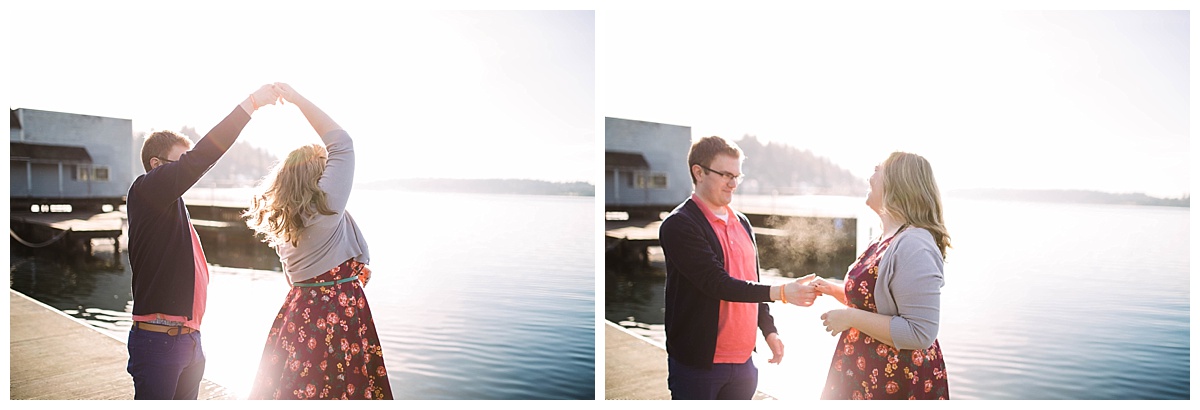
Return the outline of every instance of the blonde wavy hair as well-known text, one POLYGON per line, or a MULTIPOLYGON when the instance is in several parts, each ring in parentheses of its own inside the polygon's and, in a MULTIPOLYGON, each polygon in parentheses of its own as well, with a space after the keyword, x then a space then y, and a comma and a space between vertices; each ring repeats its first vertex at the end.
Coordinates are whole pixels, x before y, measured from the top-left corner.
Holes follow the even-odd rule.
POLYGON ((942 203, 940 193, 929 162, 920 155, 904 152, 893 152, 881 165, 881 170, 883 189, 883 211, 905 221, 914 226, 926 229, 931 233, 941 252, 942 258, 946 259, 946 250, 951 247, 949 235, 944 223, 942 203))
POLYGON ((252 205, 241 215, 247 219, 247 225, 258 234, 264 236, 263 241, 274 247, 284 243, 289 243, 296 246, 306 218, 317 214, 332 215, 337 213, 328 207, 325 192, 319 188, 318 183, 325 169, 328 155, 325 146, 318 144, 309 144, 296 149, 289 153, 285 160, 277 164, 274 168, 259 184, 258 191, 252 198, 252 205))

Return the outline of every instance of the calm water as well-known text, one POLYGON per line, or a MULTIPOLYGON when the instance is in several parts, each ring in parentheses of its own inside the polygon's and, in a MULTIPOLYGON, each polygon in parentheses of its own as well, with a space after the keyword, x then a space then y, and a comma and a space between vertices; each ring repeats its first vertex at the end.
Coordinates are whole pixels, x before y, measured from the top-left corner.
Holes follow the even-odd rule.
MULTIPOLYGON (((352 197, 349 208, 370 243, 373 276, 366 292, 382 342, 392 388, 398 399, 594 399, 595 394, 595 205, 594 198, 413 193, 359 190, 352 197)), ((242 397, 248 392, 269 327, 288 290, 282 273, 269 270, 212 265, 209 300, 203 328, 207 365, 206 376, 242 397)), ((73 268, 50 258, 12 256, 10 287, 86 321, 124 342, 131 308, 127 261, 121 269, 73 268)), ((204 244, 211 263, 222 260, 222 253, 246 253, 246 249, 220 249, 211 241, 204 244)), ((103 246, 97 246, 97 254, 103 256, 103 246)))
MULTIPOLYGON (((954 245, 946 265, 939 339, 947 362, 952 399, 1190 399, 1190 217, 1188 208, 1027 203, 956 199, 946 199, 946 218, 954 245)), ((786 347, 782 365, 767 365, 770 351, 761 340, 755 359, 761 370, 760 389, 782 399, 812 399, 818 397, 837 341, 821 327, 820 314, 840 306, 832 298, 823 297, 813 307, 771 306, 786 347)), ((607 281, 605 318, 614 321, 631 319, 644 325, 662 323, 662 279, 634 280, 619 275, 607 281)), ((661 338, 661 332, 651 331, 646 334, 661 338)), ((774 282, 784 278, 768 277, 763 280, 774 282)))

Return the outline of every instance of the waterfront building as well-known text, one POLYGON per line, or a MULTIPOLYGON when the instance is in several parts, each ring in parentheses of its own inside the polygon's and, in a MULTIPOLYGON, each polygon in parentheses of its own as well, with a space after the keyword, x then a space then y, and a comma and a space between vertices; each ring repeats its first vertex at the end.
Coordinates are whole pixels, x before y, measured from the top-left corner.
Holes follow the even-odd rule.
POLYGON ((134 157, 135 148, 132 133, 132 120, 22 108, 10 109, 10 210, 27 212, 72 211, 111 211, 121 205, 134 176, 134 166, 140 162, 134 157))
POLYGON ((669 211, 689 195, 692 189, 692 183, 688 173, 687 156, 692 140, 691 127, 633 120, 605 117, 605 211, 617 211, 656 217, 659 212, 669 211))

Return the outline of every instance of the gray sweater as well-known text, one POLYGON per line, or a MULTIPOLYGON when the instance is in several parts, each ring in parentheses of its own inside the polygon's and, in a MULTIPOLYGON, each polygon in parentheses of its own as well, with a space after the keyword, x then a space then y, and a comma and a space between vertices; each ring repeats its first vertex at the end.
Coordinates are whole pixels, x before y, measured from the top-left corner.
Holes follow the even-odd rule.
POLYGON ((923 228, 910 227, 896 236, 884 254, 880 263, 875 291, 877 313, 893 316, 889 326, 895 348, 903 350, 916 350, 930 348, 938 335, 940 308, 940 288, 944 285, 943 270, 943 258, 931 234, 923 228))
POLYGON ((325 192, 329 208, 337 213, 332 215, 317 214, 306 219, 296 246, 286 243, 277 245, 276 250, 280 258, 284 272, 289 282, 296 282, 313 278, 336 267, 352 258, 362 263, 370 263, 367 243, 354 220, 346 209, 353 183, 355 164, 353 142, 346 131, 338 129, 321 136, 328 152, 327 165, 317 185, 325 192))

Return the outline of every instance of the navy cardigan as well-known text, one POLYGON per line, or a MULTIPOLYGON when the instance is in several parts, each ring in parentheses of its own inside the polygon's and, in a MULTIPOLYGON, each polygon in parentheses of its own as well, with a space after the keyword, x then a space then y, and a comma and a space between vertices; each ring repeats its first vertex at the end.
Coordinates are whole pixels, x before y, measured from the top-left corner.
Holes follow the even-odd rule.
POLYGON ((192 243, 190 217, 181 196, 196 183, 231 146, 251 118, 239 105, 177 161, 160 166, 135 179, 128 192, 127 203, 129 241, 129 259, 132 272, 133 316, 158 313, 181 316, 193 319, 193 304, 195 288, 195 266, 192 243))
MULTIPOLYGON (((724 255, 719 240, 698 204, 690 198, 673 210, 660 226, 660 244, 666 260, 665 307, 665 323, 667 351, 669 356, 687 365, 707 369, 711 368, 717 340, 720 301, 759 303, 758 324, 764 337, 777 331, 767 304, 762 302, 770 302, 770 286, 732 278, 724 268, 724 255)), ((735 211, 736 216, 746 229, 755 245, 755 265, 758 266, 757 246, 751 226, 745 215, 735 211)))

